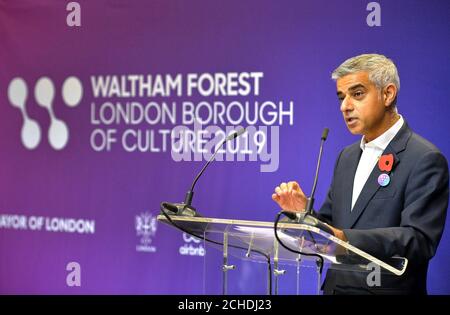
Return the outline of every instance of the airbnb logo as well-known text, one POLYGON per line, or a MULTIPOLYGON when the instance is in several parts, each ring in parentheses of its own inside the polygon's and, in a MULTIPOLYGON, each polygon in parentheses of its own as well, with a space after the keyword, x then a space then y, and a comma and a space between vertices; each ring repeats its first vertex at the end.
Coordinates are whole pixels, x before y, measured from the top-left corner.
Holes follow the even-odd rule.
MULTIPOLYGON (((50 127, 48 131, 48 140, 52 148, 56 150, 60 150, 64 148, 68 142, 69 138, 69 130, 66 123, 55 116, 53 109, 55 93, 55 88, 51 79, 47 77, 41 77, 37 82, 34 88, 34 96, 36 101, 39 105, 47 110, 51 120, 50 127)), ((23 118, 23 124, 21 130, 21 140, 23 145, 30 150, 35 149, 39 144, 41 140, 41 128, 37 122, 29 117, 27 113, 26 107, 28 96, 28 88, 24 79, 20 78, 14 78, 10 83, 8 89, 8 97, 11 104, 20 110, 23 118)), ((70 107, 76 107, 81 100, 83 93, 82 84, 78 78, 71 76, 64 81, 62 88, 62 94, 65 104, 70 107)))

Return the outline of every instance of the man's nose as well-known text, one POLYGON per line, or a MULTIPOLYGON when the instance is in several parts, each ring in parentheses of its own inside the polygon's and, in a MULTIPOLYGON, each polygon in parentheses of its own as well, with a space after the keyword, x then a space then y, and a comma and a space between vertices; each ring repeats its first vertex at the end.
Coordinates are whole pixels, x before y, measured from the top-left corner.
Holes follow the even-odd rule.
POLYGON ((353 105, 350 98, 347 96, 342 100, 340 108, 341 112, 346 113, 344 112, 351 111, 353 109, 353 105))

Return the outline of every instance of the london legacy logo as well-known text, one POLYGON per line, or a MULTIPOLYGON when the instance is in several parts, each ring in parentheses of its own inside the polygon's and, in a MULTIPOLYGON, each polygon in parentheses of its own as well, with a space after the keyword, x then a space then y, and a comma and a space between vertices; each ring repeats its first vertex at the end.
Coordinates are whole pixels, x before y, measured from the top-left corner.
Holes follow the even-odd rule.
MULTIPOLYGON (((67 124, 62 120, 56 117, 54 111, 55 87, 51 79, 47 77, 41 77, 36 83, 34 90, 34 96, 38 105, 47 110, 51 121, 48 133, 48 140, 52 148, 56 150, 60 150, 64 148, 68 142, 69 138, 69 130, 67 124)), ((8 98, 12 106, 20 110, 23 120, 21 131, 21 143, 29 150, 35 149, 39 144, 41 140, 41 128, 37 121, 29 117, 26 107, 28 98, 28 88, 24 79, 17 77, 10 82, 8 89, 8 98)), ((64 81, 62 88, 62 95, 65 104, 70 107, 76 107, 81 101, 83 94, 82 84, 78 78, 71 76, 64 81)))
POLYGON ((152 242, 152 238, 155 234, 157 230, 157 220, 155 216, 148 212, 145 212, 135 216, 135 227, 137 236, 140 237, 140 244, 136 246, 136 251, 147 252, 155 252, 156 250, 155 246, 150 246, 151 242, 152 242))

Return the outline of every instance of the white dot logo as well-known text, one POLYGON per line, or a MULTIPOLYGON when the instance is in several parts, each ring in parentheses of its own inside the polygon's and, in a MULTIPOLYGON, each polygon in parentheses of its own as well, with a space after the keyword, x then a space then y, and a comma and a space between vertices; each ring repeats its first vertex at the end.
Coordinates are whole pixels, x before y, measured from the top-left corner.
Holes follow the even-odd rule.
POLYGON ((21 130, 21 139, 23 144, 26 148, 31 150, 37 147, 40 141, 41 137, 41 131, 38 123, 30 118, 28 116, 26 110, 26 102, 28 94, 28 90, 25 81, 21 78, 14 78, 11 82, 8 88, 8 97, 11 104, 16 108, 20 109, 23 119, 23 124, 21 130))
POLYGON ((81 83, 77 78, 72 76, 72 77, 67 78, 64 83, 62 88, 62 92, 63 98, 66 104, 71 107, 74 107, 78 105, 82 97, 83 93, 83 89, 81 83))
MULTIPOLYGON (((61 150, 67 145, 69 138, 69 130, 67 124, 62 120, 56 117, 54 113, 53 107, 55 95, 55 88, 52 80, 47 77, 41 77, 37 82, 35 86, 34 93, 35 99, 38 105, 46 109, 50 117, 50 126, 48 132, 48 140, 52 148, 56 150, 61 150)), ((10 103, 21 110, 24 121, 21 133, 21 139, 24 146, 28 149, 34 149, 39 145, 41 137, 41 130, 37 122, 28 117, 26 110, 26 103, 28 92, 26 82, 21 78, 16 78, 11 81, 8 90, 8 95, 10 103)), ((63 100, 68 107, 76 107, 81 100, 83 92, 81 83, 78 78, 71 76, 65 80, 62 89, 63 100)))

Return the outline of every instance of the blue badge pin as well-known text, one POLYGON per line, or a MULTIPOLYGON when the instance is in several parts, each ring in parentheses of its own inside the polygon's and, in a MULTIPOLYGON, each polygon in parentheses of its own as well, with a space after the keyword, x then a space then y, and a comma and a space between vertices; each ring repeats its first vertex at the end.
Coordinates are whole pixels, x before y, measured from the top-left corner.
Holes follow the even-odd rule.
POLYGON ((378 180, 379 185, 383 187, 387 186, 390 182, 390 178, 388 174, 387 174, 384 173, 379 175, 378 180))

